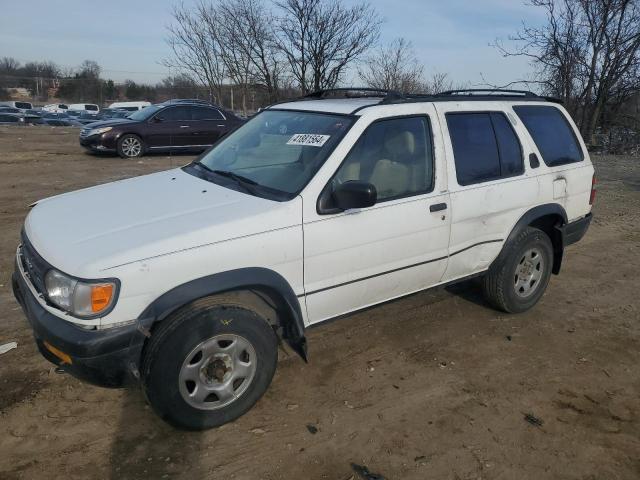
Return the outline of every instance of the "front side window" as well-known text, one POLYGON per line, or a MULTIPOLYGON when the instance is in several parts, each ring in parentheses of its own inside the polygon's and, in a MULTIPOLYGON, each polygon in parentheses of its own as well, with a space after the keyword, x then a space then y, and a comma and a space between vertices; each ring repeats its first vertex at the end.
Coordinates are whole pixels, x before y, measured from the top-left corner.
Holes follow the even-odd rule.
POLYGON ((450 113, 446 115, 449 132, 453 149, 457 180, 460 185, 470 185, 512 176, 522 174, 524 170, 521 146, 516 135, 504 114, 497 112, 470 112, 468 113, 450 113))
POLYGON ((542 156, 546 166, 557 166, 582 161, 584 157, 571 126, 560 110, 553 106, 531 105, 522 105, 512 107, 529 132, 542 156))
POLYGON ((430 127, 428 118, 420 116, 399 118, 377 121, 367 128, 347 156, 333 179, 334 187, 347 181, 359 181, 373 184, 376 188, 378 201, 389 200, 432 191, 434 169, 432 142, 430 127))
POLYGON ((191 109, 188 107, 170 107, 159 113, 160 118, 165 121, 184 121, 191 120, 191 109))
POLYGON ((195 163, 184 170, 217 183, 252 194, 279 200, 289 199, 298 194, 318 170, 353 123, 353 117, 343 115, 279 110, 266 110, 255 116, 241 127, 225 137, 195 163))

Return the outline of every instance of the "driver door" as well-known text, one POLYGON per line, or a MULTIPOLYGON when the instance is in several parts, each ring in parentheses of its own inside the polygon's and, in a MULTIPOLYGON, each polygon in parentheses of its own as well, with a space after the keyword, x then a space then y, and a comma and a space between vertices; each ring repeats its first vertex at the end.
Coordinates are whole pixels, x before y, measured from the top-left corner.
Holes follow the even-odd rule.
POLYGON ((342 182, 353 180, 374 184, 378 195, 376 204, 367 208, 344 211, 329 210, 304 219, 304 274, 305 296, 309 322, 314 323, 427 288, 440 282, 447 265, 450 227, 449 202, 441 141, 434 143, 432 121, 437 122, 433 106, 424 104, 419 107, 427 112, 414 115, 377 120, 371 123, 356 142, 321 195, 330 195, 332 190, 342 182))

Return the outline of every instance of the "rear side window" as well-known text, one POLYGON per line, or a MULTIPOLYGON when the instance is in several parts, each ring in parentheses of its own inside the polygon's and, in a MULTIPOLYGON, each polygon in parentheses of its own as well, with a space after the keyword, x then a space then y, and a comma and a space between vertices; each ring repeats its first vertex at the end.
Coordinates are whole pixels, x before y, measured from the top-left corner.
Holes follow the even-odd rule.
POLYGON ((460 185, 469 185, 522 174, 524 170, 521 145, 516 135, 504 114, 497 112, 474 112, 470 113, 450 113, 446 115, 449 130, 454 153, 457 180, 460 185))
POLYGON ((512 107, 529 132, 542 156, 546 166, 557 166, 582 161, 584 157, 573 130, 560 110, 551 106, 537 106, 524 105, 512 107))
POLYGON ((31 103, 23 102, 15 102, 15 107, 21 109, 32 109, 32 105, 31 103))
POLYGON ((193 107, 193 120, 223 120, 224 118, 222 115, 217 109, 204 107, 193 107))

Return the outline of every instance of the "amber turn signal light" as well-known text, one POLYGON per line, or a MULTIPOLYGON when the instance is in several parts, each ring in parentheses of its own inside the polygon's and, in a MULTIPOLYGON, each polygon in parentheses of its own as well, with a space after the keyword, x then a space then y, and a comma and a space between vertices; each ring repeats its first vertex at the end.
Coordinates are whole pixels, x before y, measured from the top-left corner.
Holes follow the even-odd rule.
POLYGON ((91 286, 91 307, 93 312, 97 313, 101 311, 109 305, 114 292, 114 286, 111 284, 98 284, 91 286))

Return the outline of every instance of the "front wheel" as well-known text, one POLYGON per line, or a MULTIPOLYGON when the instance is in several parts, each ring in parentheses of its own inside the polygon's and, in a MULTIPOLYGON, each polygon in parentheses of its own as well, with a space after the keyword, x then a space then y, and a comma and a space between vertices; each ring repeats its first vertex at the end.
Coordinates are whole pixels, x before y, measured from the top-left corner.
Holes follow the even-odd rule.
POLYGON ((506 245, 503 253, 483 278, 483 290, 485 298, 496 308, 509 313, 518 313, 526 311, 535 305, 543 295, 550 278, 553 261, 553 247, 547 234, 540 230, 532 227, 526 227, 510 244, 506 245))
POLYGON ((218 426, 233 420, 245 413, 257 402, 267 389, 275 372, 277 361, 277 339, 273 330, 265 320, 252 311, 234 306, 199 306, 195 304, 186 307, 171 319, 166 319, 153 336, 145 351, 142 370, 145 393, 154 410, 165 420, 175 426, 191 430, 201 430, 218 426))
POLYGON ((136 135, 132 134, 126 134, 119 139, 117 145, 117 154, 123 158, 132 158, 141 157, 144 153, 144 144, 141 138, 136 135))

